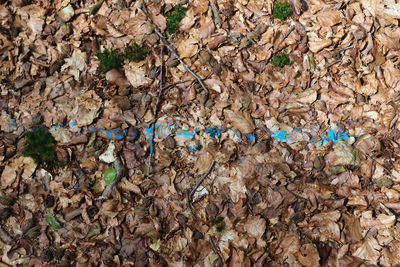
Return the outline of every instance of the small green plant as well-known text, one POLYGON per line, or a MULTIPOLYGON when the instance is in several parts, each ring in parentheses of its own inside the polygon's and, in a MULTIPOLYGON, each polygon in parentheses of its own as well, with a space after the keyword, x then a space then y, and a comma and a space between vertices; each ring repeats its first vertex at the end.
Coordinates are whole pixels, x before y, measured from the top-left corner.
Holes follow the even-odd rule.
POLYGON ((285 2, 275 1, 273 7, 272 15, 277 18, 283 20, 284 20, 292 13, 290 5, 288 2, 285 2))
POLYGON ((55 167, 59 165, 59 161, 58 160, 56 151, 54 147, 55 141, 54 137, 43 127, 34 127, 29 131, 25 133, 26 141, 25 149, 24 150, 23 155, 27 157, 31 157, 35 163, 41 165, 45 168, 51 170, 55 167))
POLYGON ((96 53, 95 56, 97 56, 105 72, 107 72, 112 69, 121 69, 121 63, 123 58, 122 55, 117 52, 115 52, 111 48, 109 52, 107 49, 102 52, 99 49, 96 53))
POLYGON ((166 32, 170 34, 172 34, 176 32, 179 28, 179 22, 185 17, 187 9, 183 6, 181 5, 177 5, 171 10, 165 14, 166 20, 167 18, 167 23, 166 32))
POLYGON ((212 225, 215 226, 216 231, 218 232, 222 232, 225 226, 225 222, 224 222, 222 217, 219 216, 217 217, 212 221, 212 225))
POLYGON ((132 46, 128 46, 125 50, 124 54, 127 59, 132 60, 135 62, 143 61, 148 52, 144 47, 140 46, 136 43, 135 42, 132 46))
POLYGON ((279 54, 275 54, 272 59, 272 62, 275 67, 279 67, 281 68, 287 65, 291 64, 291 62, 289 56, 284 52, 283 52, 279 54))
POLYGON ((51 214, 46 214, 45 217, 46 220, 49 224, 51 228, 56 229, 56 230, 61 228, 61 225, 55 217, 51 214))

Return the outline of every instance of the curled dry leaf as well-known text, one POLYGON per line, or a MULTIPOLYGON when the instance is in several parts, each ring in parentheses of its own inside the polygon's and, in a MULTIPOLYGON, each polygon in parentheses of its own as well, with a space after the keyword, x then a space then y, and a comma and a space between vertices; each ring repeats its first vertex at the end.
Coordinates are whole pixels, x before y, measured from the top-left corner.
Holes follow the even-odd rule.
POLYGON ((360 159, 358 154, 358 150, 346 142, 341 140, 336 143, 333 146, 334 151, 329 152, 329 154, 325 157, 327 163, 331 165, 350 165, 358 167, 360 164, 360 159))
POLYGON ((185 58, 189 57, 189 58, 197 54, 198 50, 198 42, 196 39, 192 38, 187 38, 189 39, 185 39, 180 42, 177 49, 179 54, 181 58, 185 58))
POLYGON ((324 39, 326 40, 314 41, 310 41, 309 44, 309 48, 313 53, 317 53, 321 51, 323 49, 331 45, 332 44, 332 40, 328 39, 324 39))
POLYGON ((392 30, 390 29, 389 31, 389 29, 383 33, 379 33, 377 34, 377 38, 376 40, 381 43, 388 49, 392 49, 399 50, 400 48, 400 29, 392 30))
POLYGON ((16 158, 13 160, 7 165, 5 167, 2 173, 0 178, 1 186, 2 189, 6 189, 8 187, 12 186, 15 181, 20 178, 25 179, 29 179, 27 178, 31 177, 35 170, 37 165, 35 164, 33 159, 29 157, 25 157, 21 156, 21 157, 16 158))
POLYGON ((242 134, 248 134, 252 133, 255 129, 255 125, 248 110, 238 111, 228 110, 224 110, 224 114, 228 121, 232 124, 234 128, 239 130, 242 134))
POLYGON ((72 110, 69 114, 70 121, 76 120, 76 126, 79 127, 90 125, 97 116, 97 113, 101 106, 102 102, 99 96, 93 91, 88 91, 82 94, 75 98, 74 106, 72 110))
POLYGON ((211 18, 207 16, 202 16, 200 22, 201 26, 199 30, 199 37, 201 38, 205 38, 210 37, 213 32, 214 32, 215 28, 214 24, 211 18))
POLYGON ((151 79, 147 77, 147 74, 144 68, 144 66, 142 66, 133 62, 130 62, 128 66, 125 66, 125 73, 126 77, 132 86, 135 88, 143 86, 147 86, 151 84, 152 80, 151 79))
POLYGON ((265 241, 262 241, 261 239, 266 229, 266 223, 265 219, 261 218, 259 217, 261 216, 249 216, 246 221, 246 222, 244 226, 245 231, 249 234, 249 236, 253 237, 257 239, 257 242, 260 246, 265 245, 265 241))
POLYGON ((118 86, 129 85, 129 81, 126 78, 119 70, 115 69, 112 69, 106 73, 106 79, 109 83, 114 84, 118 86))
POLYGON ((316 14, 317 18, 318 21, 320 25, 326 27, 330 27, 335 25, 341 22, 342 18, 342 12, 338 10, 325 10, 327 11, 322 11, 316 14))
POLYGON ((86 64, 87 58, 86 52, 82 52, 82 51, 78 49, 74 49, 72 56, 70 58, 66 58, 65 61, 66 63, 61 67, 61 71, 65 70, 65 69, 69 68, 69 73, 73 75, 76 81, 79 81, 80 73, 86 68, 86 64))
POLYGON ((382 248, 378 243, 376 239, 371 237, 366 240, 365 239, 352 255, 366 261, 366 263, 373 264, 377 264, 378 260, 380 256, 380 251, 382 248))
POLYGON ((300 15, 302 10, 302 4, 301 0, 290 0, 290 2, 292 5, 294 10, 297 15, 300 15))
POLYGON ((302 245, 298 254, 298 259, 300 263, 307 267, 319 266, 320 257, 317 249, 314 244, 309 244, 311 243, 302 245))

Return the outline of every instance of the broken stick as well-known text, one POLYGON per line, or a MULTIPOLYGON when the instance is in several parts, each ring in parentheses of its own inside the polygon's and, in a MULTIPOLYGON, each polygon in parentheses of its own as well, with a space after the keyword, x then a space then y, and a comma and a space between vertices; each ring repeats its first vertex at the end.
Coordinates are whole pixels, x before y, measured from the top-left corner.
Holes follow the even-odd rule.
POLYGON ((213 168, 216 163, 217 162, 213 161, 208 169, 198 182, 196 184, 193 188, 189 195, 191 201, 192 199, 194 194, 196 190, 197 190, 200 185, 210 173, 211 172, 213 168))
POLYGON ((157 121, 158 107, 163 91, 163 83, 164 69, 163 50, 163 46, 161 46, 160 51, 160 58, 161 62, 160 69, 160 88, 158 96, 155 104, 153 110, 154 121, 152 124, 152 131, 150 141, 150 152, 149 156, 148 161, 147 175, 151 174, 150 173, 152 156, 154 152, 154 148, 153 148, 155 129, 156 123, 157 121))
POLYGON ((109 193, 113 188, 119 181, 122 177, 123 171, 123 166, 121 160, 119 156, 117 156, 117 157, 113 164, 116 171, 116 176, 114 180, 109 184, 107 186, 100 197, 96 198, 99 200, 105 199, 109 193))
POLYGON ((222 256, 221 256, 215 243, 215 238, 214 236, 210 236, 209 240, 214 252, 217 256, 219 260, 220 264, 219 266, 223 266, 223 261, 222 256))

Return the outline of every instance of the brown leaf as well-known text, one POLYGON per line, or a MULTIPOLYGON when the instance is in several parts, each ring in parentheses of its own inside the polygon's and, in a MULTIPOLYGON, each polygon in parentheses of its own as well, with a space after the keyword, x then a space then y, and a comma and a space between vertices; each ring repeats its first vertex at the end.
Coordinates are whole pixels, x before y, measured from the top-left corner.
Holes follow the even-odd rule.
POLYGON ((390 30, 386 31, 383 33, 378 33, 376 36, 376 40, 381 43, 388 49, 392 49, 399 50, 400 48, 400 29, 398 28, 396 28, 393 32, 390 28, 390 30))
POLYGON ((126 78, 121 72, 116 69, 112 69, 106 73, 106 79, 109 83, 114 84, 118 86, 128 85, 129 83, 129 82, 126 78))
POLYGON ((248 134, 252 133, 255 129, 255 125, 252 119, 248 110, 238 111, 228 110, 224 110, 224 114, 228 121, 232 124, 234 128, 238 130, 242 133, 244 134, 248 134))
POLYGON ((179 54, 181 58, 185 58, 189 57, 189 58, 197 54, 198 50, 198 42, 196 39, 192 38, 189 38, 182 40, 179 44, 177 48, 179 54))
POLYGON ((294 8, 295 13, 298 15, 300 15, 302 10, 302 4, 301 0, 290 0, 290 4, 291 3, 293 8, 294 8))
POLYGON ((316 14, 317 19, 319 23, 320 24, 325 27, 330 27, 335 25, 341 22, 342 18, 342 14, 341 11, 337 10, 329 10, 325 11, 322 11, 316 14))
POLYGON ((309 48, 313 53, 317 53, 323 49, 331 45, 332 44, 332 40, 328 39, 324 39, 326 40, 314 41, 309 41, 309 48))
POLYGON ((309 244, 311 243, 302 245, 298 254, 298 259, 301 264, 308 267, 319 266, 319 262, 320 258, 318 251, 315 246, 314 244, 309 244))
POLYGON ((378 243, 376 239, 371 237, 366 240, 363 241, 361 245, 352 254, 352 255, 364 260, 369 264, 374 264, 376 265, 380 256, 380 251, 382 248, 378 243))
POLYGON ((199 37, 201 38, 205 38, 210 37, 213 32, 214 32, 215 28, 214 24, 211 18, 207 16, 202 16, 200 20, 201 28, 200 26, 199 33, 199 37))

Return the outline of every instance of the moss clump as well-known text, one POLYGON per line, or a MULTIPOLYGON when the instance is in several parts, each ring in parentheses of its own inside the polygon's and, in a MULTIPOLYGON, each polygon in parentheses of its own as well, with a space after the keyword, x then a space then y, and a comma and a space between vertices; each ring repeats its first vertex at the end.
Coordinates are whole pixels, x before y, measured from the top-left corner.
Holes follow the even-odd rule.
POLYGON ((279 19, 284 20, 292 13, 290 5, 288 2, 281 2, 278 1, 274 2, 272 14, 275 17, 279 19))
POLYGON ((23 155, 27 157, 31 157, 36 164, 42 165, 45 169, 51 170, 55 167, 59 165, 59 161, 58 160, 56 151, 54 147, 55 141, 54 137, 44 128, 40 127, 34 127, 30 131, 25 133, 26 141, 25 149, 24 150, 23 155))
POLYGON ((121 69, 122 56, 118 53, 114 51, 111 48, 109 52, 107 49, 102 52, 99 49, 96 53, 95 56, 97 56, 105 72, 106 72, 112 69, 121 69))
POLYGON ((171 10, 165 14, 165 16, 167 20, 167 24, 166 31, 167 33, 172 34, 176 32, 179 28, 179 22, 185 17, 187 9, 181 5, 177 5, 171 10))
POLYGON ((219 216, 217 217, 212 221, 212 225, 215 226, 216 231, 218 232, 222 232, 225 226, 225 222, 224 222, 222 217, 219 216))
POLYGON ((144 47, 140 46, 136 43, 135 42, 132 46, 128 46, 125 50, 124 54, 127 59, 132 60, 135 62, 138 62, 144 60, 145 56, 149 53, 148 52, 144 47))
POLYGON ((291 62, 289 56, 284 52, 282 52, 282 53, 274 55, 272 59, 272 62, 275 67, 279 67, 281 68, 285 66, 285 65, 289 65, 291 62))

